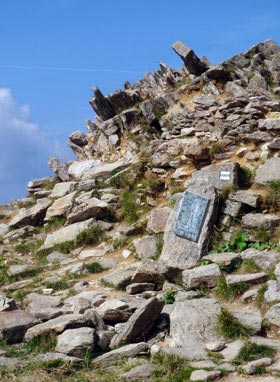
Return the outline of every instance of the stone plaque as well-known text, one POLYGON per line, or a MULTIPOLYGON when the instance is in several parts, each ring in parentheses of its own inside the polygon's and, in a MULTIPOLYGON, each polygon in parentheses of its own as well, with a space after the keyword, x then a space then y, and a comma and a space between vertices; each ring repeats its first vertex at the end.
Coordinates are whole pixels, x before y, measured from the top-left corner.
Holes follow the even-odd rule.
POLYGON ((179 236, 192 241, 197 242, 199 239, 200 233, 208 210, 209 200, 198 195, 190 192, 186 192, 183 198, 180 210, 175 224, 174 231, 175 235, 179 236))

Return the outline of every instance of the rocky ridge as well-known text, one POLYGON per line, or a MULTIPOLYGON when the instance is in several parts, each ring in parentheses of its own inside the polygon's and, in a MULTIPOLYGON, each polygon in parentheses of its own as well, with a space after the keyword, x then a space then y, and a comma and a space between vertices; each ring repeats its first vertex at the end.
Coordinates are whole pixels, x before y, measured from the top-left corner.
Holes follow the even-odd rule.
POLYGON ((178 41, 172 47, 183 61, 183 67, 177 71, 160 62, 160 69, 133 84, 126 82, 124 88, 106 96, 96 87, 90 103, 96 115, 95 120, 87 122, 87 134, 77 131, 70 134, 68 143, 78 159, 65 164, 53 157, 48 162, 55 176, 30 181, 27 186, 28 197, 0 206, 0 247, 1 263, 0 288, 0 367, 3 371, 3 381, 10 380, 24 381, 30 378, 30 365, 37 370, 39 380, 58 381, 66 378, 70 369, 69 382, 79 377, 84 381, 94 380, 145 381, 171 381, 162 365, 180 359, 180 370, 189 381, 234 380, 239 372, 245 375, 264 373, 274 381, 279 371, 280 340, 278 332, 280 325, 280 244, 279 240, 280 204, 280 47, 272 40, 267 40, 217 65, 213 65, 205 58, 200 59, 191 48, 178 41), (125 363, 131 363, 129 372, 124 370, 125 363), (63 367, 60 374, 54 363, 63 367), (74 364, 79 364, 80 371, 75 370, 74 364))

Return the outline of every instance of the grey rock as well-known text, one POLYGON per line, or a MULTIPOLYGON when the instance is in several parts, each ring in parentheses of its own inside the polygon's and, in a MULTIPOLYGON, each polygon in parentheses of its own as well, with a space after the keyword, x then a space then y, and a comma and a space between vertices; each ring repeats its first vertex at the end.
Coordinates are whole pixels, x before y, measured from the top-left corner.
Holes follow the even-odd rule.
MULTIPOLYGON (((258 143, 263 142, 268 142, 272 140, 272 136, 267 132, 261 131, 257 131, 252 133, 246 134, 243 135, 244 140, 250 141, 258 143)), ((257 155, 259 154, 257 153, 251 153, 247 155, 247 159, 251 160, 258 159, 257 155), (253 157, 256 155, 256 158, 253 157), (250 154, 250 158, 249 156, 250 154)))
POLYGON ((86 146, 88 142, 87 138, 85 134, 79 131, 75 131, 69 135, 69 139, 75 144, 81 147, 86 146))
POLYGON ((76 193, 75 191, 55 200, 53 204, 48 208, 44 221, 49 222, 52 218, 60 216, 65 216, 70 210, 72 206, 73 202, 76 193))
POLYGON ((90 99, 90 104, 93 109, 100 118, 104 121, 113 117, 117 114, 116 113, 113 107, 106 97, 103 95, 99 88, 95 86, 93 89, 94 94, 94 98, 90 99))
POLYGON ((230 199, 255 208, 258 206, 260 199, 260 195, 256 194, 253 193, 249 191, 240 190, 231 195, 230 193, 229 197, 230 199))
POLYGON ((47 334, 51 332, 59 334, 67 329, 81 327, 85 326, 88 327, 94 327, 97 329, 104 329, 104 323, 95 310, 88 310, 83 314, 66 314, 42 323, 34 326, 27 330, 25 334, 25 340, 29 341, 39 336, 47 334))
POLYGON ((268 277, 266 273, 262 272, 258 272, 260 273, 248 274, 234 275, 230 275, 226 276, 226 281, 228 285, 236 283, 243 282, 250 285, 253 285, 265 282, 265 280, 266 282, 268 277))
POLYGON ((230 81, 226 83, 225 90, 230 96, 234 98, 248 96, 248 94, 246 90, 238 84, 235 82, 230 81))
POLYGON ((217 324, 217 316, 220 312, 220 304, 215 299, 204 298, 206 299, 199 299, 180 301, 173 303, 174 307, 170 314, 170 333, 176 345, 174 345, 184 349, 184 354, 191 359, 200 359, 207 356, 207 353, 205 349, 205 345, 210 342, 216 341, 220 341, 219 335, 218 335, 216 330, 217 324))
POLYGON ((265 318, 268 322, 269 323, 278 327, 280 327, 280 303, 273 305, 268 311, 265 316, 265 318))
POLYGON ((4 235, 8 232, 9 228, 8 224, 0 224, 0 238, 6 236, 4 235))
POLYGON ((0 369, 5 369, 3 370, 10 369, 17 369, 25 363, 22 359, 13 357, 10 357, 0 356, 0 369))
POLYGON ((198 195, 209 200, 209 206, 201 230, 198 242, 193 241, 177 236, 174 232, 175 225, 180 211, 182 200, 178 200, 168 219, 165 230, 164 237, 164 243, 162 253, 160 257, 160 261, 172 265, 184 268, 186 269, 194 266, 201 257, 207 254, 208 245, 212 229, 216 216, 218 204, 218 198, 214 187, 205 183, 195 182, 197 183, 191 183, 188 188, 188 192, 198 195))
POLYGON ((268 287, 264 294, 264 299, 266 303, 277 302, 279 302, 280 300, 280 290, 278 281, 274 280, 269 280, 267 283, 267 287, 268 287))
POLYGON ((78 363, 82 362, 82 359, 76 357, 72 357, 61 353, 51 352, 46 352, 48 353, 40 354, 37 355, 33 358, 37 361, 44 362, 48 362, 53 361, 60 360, 66 363, 78 363))
POLYGON ((115 331, 111 330, 101 330, 97 332, 97 345, 100 349, 104 351, 109 349, 109 346, 113 336, 115 335, 115 331))
POLYGON ((192 269, 183 271, 182 275, 182 279, 184 284, 186 288, 193 288, 197 287, 201 285, 206 285, 211 288, 211 287, 215 287, 218 279, 221 275, 221 271, 218 265, 216 264, 210 264, 202 266, 193 268, 192 269))
POLYGON ((47 262, 50 264, 57 263, 66 264, 73 261, 75 259, 71 258, 70 258, 66 255, 57 251, 53 251, 55 252, 51 252, 47 257, 47 262))
MULTIPOLYGON (((220 164, 214 165, 210 165, 202 168, 200 171, 196 171, 192 173, 192 180, 198 183, 205 183, 213 185, 216 189, 221 190, 226 187, 235 186, 233 185, 238 185, 238 174, 239 164, 235 162, 228 162, 220 164), (229 180, 220 179, 220 175, 222 171, 230 172, 230 176, 229 180)), ((188 184, 188 180, 185 185, 186 187, 188 184)))
POLYGON ((9 311, 17 309, 17 306, 15 301, 14 300, 14 299, 7 297, 3 295, 0 295, 0 312, 9 311))
POLYGON ((143 303, 141 307, 137 309, 124 326, 121 331, 114 336, 111 341, 110 347, 116 347, 122 344, 133 342, 136 342, 144 338, 149 332, 153 326, 156 320, 158 319, 164 304, 163 300, 161 301, 154 297, 152 297, 143 303))
POLYGON ((280 221, 280 217, 275 215, 258 213, 252 214, 254 213, 250 213, 245 215, 242 217, 242 222, 243 226, 249 229, 260 228, 267 230, 272 230, 274 229, 279 225, 280 221))
POLYGON ((280 158, 271 158, 266 162, 262 165, 261 165, 257 168, 256 173, 255 180, 257 184, 264 185, 271 181, 275 181, 280 180, 280 174, 279 170, 280 166, 280 158))
POLYGON ((120 322, 124 322, 128 320, 132 313, 132 312, 128 310, 128 304, 120 300, 116 299, 111 299, 107 300, 103 303, 96 309, 101 318, 103 319, 105 323, 109 323, 112 324, 120 322))
POLYGON ((116 288, 122 288, 124 285, 129 284, 136 270, 136 266, 131 266, 122 270, 111 273, 108 274, 102 277, 102 280, 116 288))
POLYGON ((241 297, 242 302, 244 303, 248 303, 256 300, 258 295, 258 292, 259 288, 254 288, 245 292, 241 297))
POLYGON ((149 381, 149 380, 153 375, 153 373, 155 369, 155 365, 151 364, 143 364, 145 365, 141 365, 134 367, 127 372, 122 375, 122 379, 123 378, 127 381, 137 381, 142 382, 149 381))
POLYGON ((141 293, 147 291, 153 291, 155 287, 156 286, 152 283, 132 283, 126 287, 126 293, 131 294, 136 294, 141 293))
POLYGON ((112 163, 102 163, 100 160, 91 159, 87 160, 81 161, 76 161, 71 164, 68 170, 68 174, 72 179, 80 181, 81 180, 89 180, 107 176, 115 170, 120 169, 125 167, 125 164, 123 162, 119 161, 112 163))
POLYGON ((280 260, 280 253, 275 251, 276 252, 269 250, 265 250, 263 251, 252 248, 249 248, 241 253, 242 259, 253 259, 256 265, 262 269, 267 270, 268 270, 276 265, 280 260))
POLYGON ((106 353, 98 357, 93 360, 93 366, 102 368, 107 366, 117 361, 125 358, 134 357, 140 354, 147 354, 149 347, 145 342, 139 342, 141 343, 134 344, 130 344, 119 348, 106 353))
POLYGON ((24 303, 26 307, 26 311, 33 315, 35 317, 42 320, 48 320, 59 316, 63 314, 63 309, 64 308, 60 307, 61 302, 59 297, 49 296, 44 295, 36 293, 30 293, 24 298, 24 303))
POLYGON ((72 223, 83 221, 90 218, 94 218, 98 220, 103 219, 108 213, 108 204, 105 202, 93 197, 84 203, 74 206, 71 211, 68 215, 67 220, 67 224, 74 224, 72 223))
POLYGON ((241 370, 245 373, 249 375, 254 374, 257 368, 262 367, 262 366, 265 367, 270 366, 272 363, 272 359, 270 358, 263 358, 253 361, 241 366, 241 370))
POLYGON ((240 322, 245 326, 250 328, 253 329, 254 333, 257 333, 261 331, 262 323, 262 315, 257 311, 252 310, 254 309, 248 308, 240 308, 236 309, 231 309, 230 311, 236 319, 240 322))
POLYGON ((280 350, 280 344, 278 340, 274 340, 272 339, 259 336, 254 336, 250 338, 250 342, 256 344, 260 345, 264 345, 274 348, 272 349, 280 350))
POLYGON ((178 54, 183 61, 188 71, 192 74, 199 75, 206 71, 207 70, 207 66, 198 58, 192 49, 186 46, 183 42, 179 41, 176 41, 172 46, 173 50, 178 54))
POLYGON ((224 202, 224 205, 222 209, 223 214, 228 215, 232 217, 235 217, 239 215, 242 209, 242 205, 240 202, 232 201, 228 199, 224 202))
POLYGON ((263 119, 259 120, 258 127, 261 129, 266 128, 264 129, 271 130, 280 130, 280 120, 279 118, 277 119, 270 118, 266 119, 263 119))
POLYGON ((20 310, 14 310, 12 311, 0 312, 0 332, 1 338, 5 340, 9 344, 17 343, 22 341, 26 331, 34 325, 38 324, 39 320, 35 317, 27 312, 20 310))
POLYGON ((24 208, 20 209, 18 213, 13 217, 9 224, 10 227, 15 227, 17 228, 22 227, 26 225, 36 225, 42 222, 45 216, 47 209, 51 203, 52 202, 48 199, 39 199, 35 205, 29 208, 24 208))
POLYGON ((218 370, 211 371, 201 370, 196 370, 194 371, 193 371, 190 377, 190 381, 196 382, 209 381, 213 381, 219 379, 221 376, 221 372, 218 370))
POLYGON ((132 240, 135 247, 137 255, 142 259, 143 258, 152 258, 156 256, 157 254, 157 248, 158 248, 156 236, 149 235, 147 236, 143 236, 140 238, 132 240))
POLYGON ((204 256, 203 259, 209 260, 214 263, 216 263, 222 265, 229 265, 233 263, 241 263, 241 255, 237 253, 229 252, 224 252, 220 253, 215 253, 204 256))
POLYGON ((57 337, 57 344, 55 350, 57 352, 66 354, 71 356, 78 357, 83 357, 86 352, 91 353, 93 350, 95 342, 94 339, 95 329, 87 327, 81 327, 83 328, 71 329, 65 330, 62 334, 57 337))
POLYGON ((269 149, 272 150, 280 150, 280 138, 274 138, 270 144, 268 146, 269 149))
POLYGON ((62 182, 67 182, 69 179, 67 172, 68 168, 68 166, 62 162, 57 158, 53 156, 51 156, 48 162, 48 165, 51 170, 55 173, 62 182))
POLYGON ((138 266, 133 275, 132 280, 133 283, 141 283, 145 282, 149 283, 162 284, 166 278, 170 280, 175 280, 178 276, 180 272, 177 267, 174 268, 159 262, 149 259, 144 259, 138 266))
POLYGON ((80 222, 75 223, 65 227, 63 227, 53 232, 48 234, 43 245, 40 249, 48 249, 53 247, 57 245, 68 241, 75 240, 80 233, 85 230, 97 225, 97 223, 93 220, 95 219, 88 219, 88 220, 80 222))
POLYGON ((150 233, 159 233, 164 232, 167 220, 171 211, 171 207, 161 207, 157 208, 154 208, 151 212, 148 219, 147 227, 147 231, 150 233))
POLYGON ((236 341, 226 344, 226 345, 225 349, 221 351, 221 353, 223 356, 225 361, 227 362, 231 362, 236 358, 244 344, 244 341, 240 340, 236 340, 236 341))
POLYGON ((205 349, 212 352, 218 352, 224 349, 225 347, 225 343, 222 341, 218 341, 214 342, 210 342, 205 345, 205 349))

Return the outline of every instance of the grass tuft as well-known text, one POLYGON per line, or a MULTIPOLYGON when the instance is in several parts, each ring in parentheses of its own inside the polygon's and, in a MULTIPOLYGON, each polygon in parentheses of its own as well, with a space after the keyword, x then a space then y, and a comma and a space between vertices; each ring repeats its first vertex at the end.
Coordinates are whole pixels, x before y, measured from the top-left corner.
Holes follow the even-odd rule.
POLYGON ((253 333, 253 329, 244 325, 237 320, 230 312, 223 308, 222 308, 220 313, 218 316, 218 321, 217 328, 218 330, 223 336, 226 340, 235 340, 241 337, 246 338, 246 337, 250 337, 253 333))
POLYGON ((221 276, 218 280, 216 287, 214 289, 214 294, 219 298, 222 300, 227 301, 231 301, 235 298, 241 295, 248 289, 248 285, 245 282, 235 283, 228 285, 224 276, 221 276))
POLYGON ((246 342, 240 350, 237 356, 234 360, 235 365, 236 364, 240 364, 249 362, 266 357, 271 358, 276 354, 276 349, 266 345, 259 345, 254 343, 246 342))

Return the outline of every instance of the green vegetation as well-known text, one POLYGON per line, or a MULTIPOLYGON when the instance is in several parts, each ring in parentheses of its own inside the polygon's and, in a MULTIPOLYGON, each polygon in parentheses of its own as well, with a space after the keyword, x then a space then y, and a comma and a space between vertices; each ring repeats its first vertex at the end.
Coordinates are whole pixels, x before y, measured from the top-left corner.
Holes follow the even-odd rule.
POLYGON ((224 152, 224 148, 222 146, 219 142, 215 142, 211 144, 209 152, 211 157, 212 157, 216 154, 219 154, 224 152))
POLYGON ((258 290, 257 295, 256 302, 256 306, 260 309, 262 309, 263 308, 265 303, 264 300, 264 295, 267 290, 268 287, 266 283, 265 285, 264 285, 258 290))
POLYGON ((167 291, 166 291, 164 295, 164 300, 165 304, 173 304, 175 302, 175 298, 177 293, 178 292, 172 289, 171 289, 167 291))
POLYGON ((231 301, 242 294, 248 289, 248 285, 247 284, 243 282, 230 284, 228 285, 224 276, 221 276, 218 280, 216 287, 214 289, 214 294, 219 298, 222 300, 227 301, 231 301))
POLYGON ((99 264, 101 263, 95 262, 91 262, 93 263, 85 264, 86 269, 91 273, 99 273, 104 271, 104 268, 99 264))
POLYGON ((135 191, 128 190, 124 189, 120 196, 121 214, 121 218, 124 220, 128 223, 133 223, 137 221, 138 220, 137 205, 136 206, 137 195, 135 191))
POLYGON ((91 245, 96 244, 101 241, 102 237, 102 227, 99 225, 97 225, 95 226, 83 231, 80 233, 79 234, 76 239, 76 244, 77 246, 84 245, 91 245))
POLYGON ((56 345, 56 335, 53 333, 48 333, 50 334, 43 335, 36 337, 30 341, 28 341, 25 345, 26 348, 29 353, 39 353, 50 352, 54 351, 54 349, 56 345))
POLYGON ((268 182, 267 187, 266 185, 267 196, 265 200, 265 203, 268 208, 272 211, 274 212, 279 210, 280 206, 280 180, 276 181, 272 181, 268 182))
POLYGON ((222 307, 221 312, 218 316, 218 321, 217 328, 218 330, 223 336, 226 340, 235 340, 241 337, 246 338, 246 337, 250 337, 253 333, 253 329, 244 325, 237 320, 230 312, 223 308, 222 307))
POLYGON ((239 182, 241 186, 243 186, 247 187, 251 186, 253 179, 253 174, 252 170, 247 167, 244 166, 239 168, 239 182))
POLYGON ((241 265, 239 269, 240 273, 256 273, 261 272, 261 268, 257 265, 256 264, 253 258, 248 258, 250 259, 245 259, 243 260, 241 265))
POLYGON ((174 355, 169 355, 158 353, 153 357, 153 361, 156 365, 156 369, 154 371, 154 376, 151 382, 184 382, 189 381, 190 376, 194 369, 189 365, 188 360, 179 357, 174 355))
POLYGON ((243 346, 234 360, 234 363, 239 364, 245 363, 266 357, 271 358, 276 354, 276 349, 266 345, 259 345, 254 343, 246 342, 243 346))
POLYGON ((65 225, 67 219, 66 218, 65 216, 56 216, 58 217, 53 217, 49 222, 45 224, 43 228, 46 233, 51 232, 59 228, 60 227, 64 226, 64 223, 65 225))

